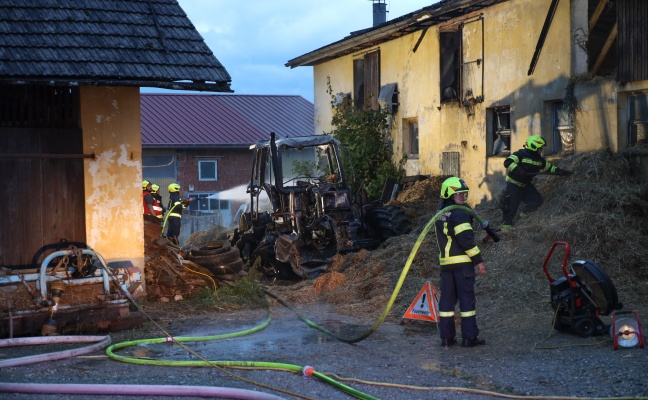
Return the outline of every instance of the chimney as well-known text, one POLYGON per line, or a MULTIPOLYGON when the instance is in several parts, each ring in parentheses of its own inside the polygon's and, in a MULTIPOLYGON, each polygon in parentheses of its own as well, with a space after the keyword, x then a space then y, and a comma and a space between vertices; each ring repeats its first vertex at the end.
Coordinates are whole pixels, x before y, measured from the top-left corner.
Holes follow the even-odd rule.
POLYGON ((386 5, 386 0, 373 0, 373 25, 374 27, 383 23, 386 22, 386 16, 387 12, 386 5))

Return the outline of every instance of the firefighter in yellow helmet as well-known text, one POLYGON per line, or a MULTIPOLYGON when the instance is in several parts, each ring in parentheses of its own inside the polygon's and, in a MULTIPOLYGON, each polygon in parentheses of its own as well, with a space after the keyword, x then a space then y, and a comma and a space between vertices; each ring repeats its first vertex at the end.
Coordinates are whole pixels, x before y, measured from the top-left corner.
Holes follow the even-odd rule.
MULTIPOLYGON (((474 289, 476 274, 482 275, 487 273, 480 250, 475 243, 473 227, 473 216, 465 210, 456 208, 442 214, 435 222, 435 228, 439 250, 440 272, 440 298, 438 306, 440 319, 439 328, 441 340, 441 346, 451 346, 457 343, 456 339, 455 312, 456 303, 459 302, 461 322, 462 347, 472 347, 485 344, 484 340, 478 337, 479 331, 476 320, 476 301, 474 289)), ((469 189, 464 181, 457 177, 449 177, 442 184, 438 210, 454 205, 467 207, 467 197, 469 189)))
POLYGON ((180 233, 182 213, 192 199, 181 199, 181 189, 180 185, 176 183, 173 183, 168 186, 168 190, 170 195, 168 211, 164 219, 163 228, 163 233, 166 227, 166 238, 176 245, 179 244, 178 239, 180 233))
POLYGON ((155 214, 156 217, 162 219, 163 215, 166 210, 163 205, 162 198, 162 197, 159 192, 159 185, 155 184, 151 184, 151 190, 150 192, 153 197, 155 200, 154 208, 155 214))
POLYGON ((155 200, 151 193, 151 183, 147 180, 142 180, 143 200, 143 215, 155 215, 155 208, 154 210, 155 200))
POLYGON ((546 141, 540 136, 528 136, 524 148, 514 153, 505 159, 504 165, 507 170, 506 181, 506 186, 502 197, 500 206, 502 211, 502 224, 499 228, 507 228, 511 227, 519 207, 520 203, 525 203, 525 207, 519 215, 523 216, 538 209, 544 200, 532 183, 533 178, 539 174, 553 174, 563 176, 571 175, 573 172, 556 167, 542 156, 546 141))

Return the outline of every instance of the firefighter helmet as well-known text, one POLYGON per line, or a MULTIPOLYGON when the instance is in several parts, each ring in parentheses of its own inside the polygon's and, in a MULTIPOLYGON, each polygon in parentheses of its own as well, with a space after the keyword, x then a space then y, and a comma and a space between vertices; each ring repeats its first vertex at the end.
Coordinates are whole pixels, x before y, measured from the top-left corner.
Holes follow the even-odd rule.
POLYGON ((466 184, 462 179, 455 177, 450 177, 445 180, 442 184, 440 197, 444 199, 450 198, 453 194, 458 193, 462 193, 470 191, 466 184))
POLYGON ((147 180, 143 180, 142 183, 142 190, 146 190, 148 186, 149 184, 150 186, 150 182, 147 180))
POLYGON ((173 183, 169 185, 168 188, 169 193, 172 193, 179 192, 181 188, 179 184, 175 183, 173 183))
POLYGON ((534 136, 529 136, 526 140, 526 147, 531 150, 534 151, 538 151, 538 150, 546 145, 546 141, 540 136, 534 136))
POLYGON ((159 185, 155 184, 151 184, 151 193, 153 194, 157 193, 160 188, 159 185))

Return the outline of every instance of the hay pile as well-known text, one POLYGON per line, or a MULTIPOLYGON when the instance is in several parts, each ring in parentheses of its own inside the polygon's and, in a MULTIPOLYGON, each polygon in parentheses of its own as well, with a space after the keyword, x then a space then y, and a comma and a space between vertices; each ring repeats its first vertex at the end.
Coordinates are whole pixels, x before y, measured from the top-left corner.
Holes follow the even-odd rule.
MULTIPOLYGON (((549 282, 543 271, 543 262, 555 241, 569 242, 571 248, 569 262, 582 259, 596 262, 606 271, 615 285, 621 302, 628 308, 646 314, 648 308, 648 184, 639 182, 622 156, 605 152, 595 152, 568 156, 551 161, 558 166, 574 171, 570 177, 538 176, 534 183, 545 199, 541 208, 524 219, 517 219, 514 227, 501 234, 501 242, 480 243, 485 233, 476 228, 476 235, 488 271, 486 275, 478 277, 476 285, 479 321, 490 330, 510 329, 510 322, 521 323, 535 315, 553 316, 549 300, 549 282)), ((374 320, 384 309, 397 283, 412 248, 424 226, 435 213, 441 179, 437 177, 419 182, 398 196, 397 201, 416 225, 413 233, 387 240, 379 249, 338 256, 334 264, 332 274, 326 274, 311 282, 303 282, 291 287, 272 287, 283 297, 294 304, 324 301, 333 304, 338 312, 374 320)), ((425 239, 416 256, 388 318, 397 323, 428 279, 438 288, 438 252, 433 230, 425 239)), ((496 227, 501 221, 501 213, 494 200, 477 205, 474 210, 496 227)), ((565 246, 558 246, 548 264, 551 275, 555 278, 561 277, 565 246)))

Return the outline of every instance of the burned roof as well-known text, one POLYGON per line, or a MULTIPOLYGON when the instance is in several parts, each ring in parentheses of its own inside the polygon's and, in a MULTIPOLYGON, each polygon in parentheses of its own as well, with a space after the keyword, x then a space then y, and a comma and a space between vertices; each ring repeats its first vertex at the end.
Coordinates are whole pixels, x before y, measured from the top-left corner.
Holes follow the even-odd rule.
MULTIPOLYGON (((281 148, 284 147, 295 148, 312 147, 334 143, 340 145, 339 141, 333 137, 328 135, 314 135, 310 136, 304 136, 280 138, 276 140, 276 145, 281 148)), ((270 140, 260 140, 250 147, 250 149, 268 147, 270 146, 270 140)))
POLYGON ((346 55, 359 52, 385 42, 419 31, 424 31, 430 27, 458 17, 466 15, 508 0, 440 0, 439 2, 381 24, 354 32, 342 39, 288 61, 285 66, 292 68, 303 66, 313 66, 346 55))
POLYGON ((3 0, 0 9, 0 82, 10 84, 36 83, 62 85, 102 85, 152 87, 220 92, 231 92, 230 85, 231 77, 206 44, 176 0, 3 0))
POLYGON ((260 140, 268 139, 272 131, 279 137, 288 137, 310 135, 314 132, 314 104, 298 95, 247 95, 225 94, 165 94, 141 93, 141 127, 143 148, 207 148, 230 147, 248 148, 252 144, 260 140))

